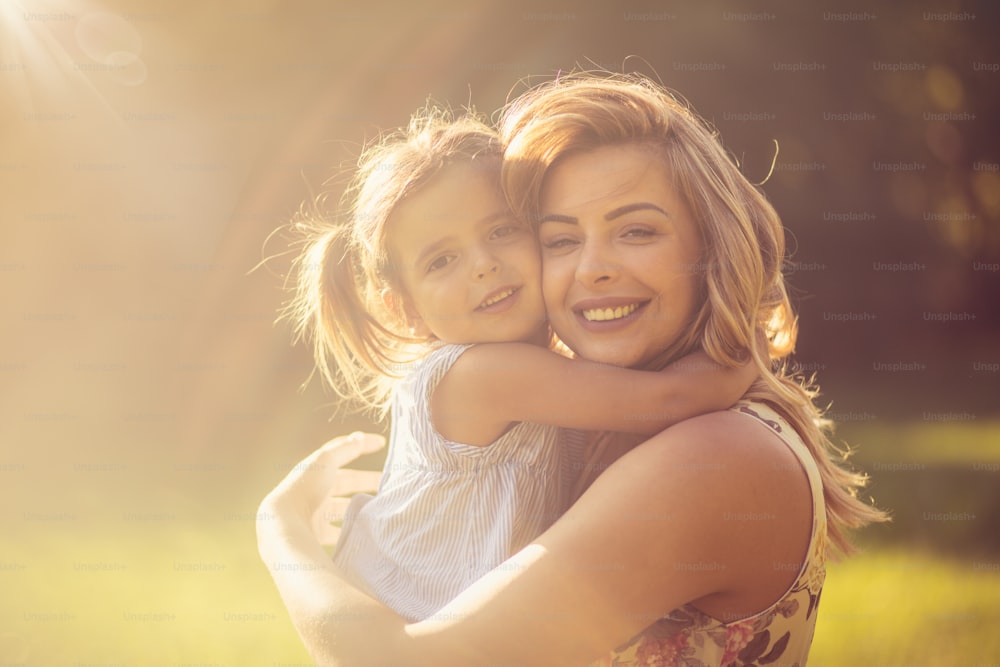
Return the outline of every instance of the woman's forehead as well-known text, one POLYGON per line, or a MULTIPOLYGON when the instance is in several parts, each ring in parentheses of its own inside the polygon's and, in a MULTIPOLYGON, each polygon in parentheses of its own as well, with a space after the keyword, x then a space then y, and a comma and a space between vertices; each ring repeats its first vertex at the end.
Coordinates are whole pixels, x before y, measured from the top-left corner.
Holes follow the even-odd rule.
POLYGON ((551 168, 543 183, 540 195, 540 204, 544 214, 553 208, 586 208, 603 204, 608 205, 632 194, 669 199, 678 197, 671 170, 657 154, 647 149, 629 145, 611 145, 569 155, 551 168))

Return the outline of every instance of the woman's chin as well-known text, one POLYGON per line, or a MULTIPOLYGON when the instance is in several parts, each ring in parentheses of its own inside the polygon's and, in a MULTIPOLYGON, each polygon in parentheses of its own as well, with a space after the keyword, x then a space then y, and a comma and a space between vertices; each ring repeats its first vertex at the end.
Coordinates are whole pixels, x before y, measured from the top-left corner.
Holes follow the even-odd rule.
POLYGON ((609 341, 580 341, 575 345, 567 344, 577 357, 594 362, 623 367, 632 367, 638 365, 642 360, 641 351, 636 349, 634 342, 631 346, 625 342, 613 343, 609 341))

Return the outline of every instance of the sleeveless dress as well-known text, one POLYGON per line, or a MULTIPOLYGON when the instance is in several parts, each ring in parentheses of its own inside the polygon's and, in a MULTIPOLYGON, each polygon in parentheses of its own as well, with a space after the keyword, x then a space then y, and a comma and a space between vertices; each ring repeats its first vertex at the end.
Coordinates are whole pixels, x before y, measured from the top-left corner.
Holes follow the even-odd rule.
POLYGON ((565 493, 555 427, 517 422, 489 446, 475 446, 448 441, 432 426, 430 403, 434 388, 469 345, 441 345, 416 362, 393 394, 389 449, 377 495, 357 494, 350 501, 333 559, 352 583, 411 621, 425 619, 547 529, 563 512, 565 493))
POLYGON ((812 529, 808 549, 795 581, 779 599, 766 609, 750 617, 724 622, 707 615, 689 604, 678 608, 602 659, 592 663, 590 667, 630 667, 634 666, 679 667, 799 667, 805 665, 815 629, 818 605, 825 576, 825 558, 827 543, 826 513, 821 478, 812 456, 794 429, 770 407, 760 402, 739 402, 731 410, 763 423, 774 431, 794 453, 808 478, 812 497, 813 514, 812 529))

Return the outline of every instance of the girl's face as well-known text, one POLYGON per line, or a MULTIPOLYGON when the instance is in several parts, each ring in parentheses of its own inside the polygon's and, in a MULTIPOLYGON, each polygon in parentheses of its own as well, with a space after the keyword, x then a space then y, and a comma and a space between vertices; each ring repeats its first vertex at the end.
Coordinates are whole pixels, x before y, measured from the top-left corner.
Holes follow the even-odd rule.
POLYGON ((389 220, 389 252, 398 270, 404 308, 411 325, 419 335, 432 335, 442 341, 454 344, 525 341, 544 344, 547 338, 544 304, 541 296, 539 255, 536 238, 531 228, 513 216, 501 194, 482 172, 463 164, 446 167, 421 189, 398 206, 389 220))
POLYGON ((696 225, 685 202, 672 186, 671 171, 647 149, 633 145, 611 145, 566 156, 548 172, 541 194, 541 214, 539 234, 543 260, 543 292, 551 326, 566 345, 584 359, 630 367, 640 367, 654 358, 681 335, 696 313, 701 243, 696 225))

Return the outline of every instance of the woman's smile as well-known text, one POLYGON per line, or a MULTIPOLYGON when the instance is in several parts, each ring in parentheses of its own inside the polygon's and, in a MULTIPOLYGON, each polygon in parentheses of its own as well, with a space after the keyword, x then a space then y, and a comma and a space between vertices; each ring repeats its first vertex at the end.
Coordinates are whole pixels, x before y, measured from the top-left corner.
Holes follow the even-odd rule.
POLYGON ((592 303, 578 304, 575 309, 583 319, 589 322, 613 322, 628 318, 647 305, 650 301, 636 301, 628 302, 623 305, 613 301, 601 300, 601 303, 592 303))

